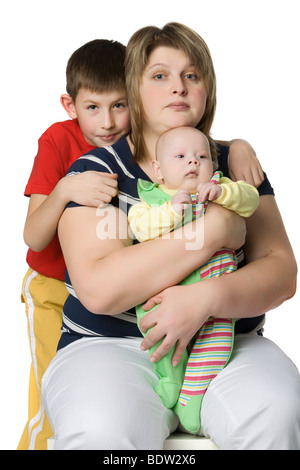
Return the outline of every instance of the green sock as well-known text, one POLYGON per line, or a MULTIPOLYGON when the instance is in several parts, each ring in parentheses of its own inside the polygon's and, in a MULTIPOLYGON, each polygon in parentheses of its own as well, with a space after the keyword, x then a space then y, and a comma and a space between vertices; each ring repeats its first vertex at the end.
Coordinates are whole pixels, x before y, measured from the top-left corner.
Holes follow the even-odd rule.
MULTIPOLYGON (((160 379, 153 389, 160 396, 164 404, 168 408, 173 408, 173 407, 178 399, 181 388, 187 362, 188 358, 187 352, 184 353, 178 365, 174 367, 172 364, 172 357, 175 350, 175 345, 168 353, 157 362, 153 363, 154 369, 160 379)), ((138 320, 138 327, 140 322, 140 321, 149 311, 145 312, 141 305, 136 307, 136 312, 138 320)), ((149 357, 155 351, 162 341, 161 340, 149 349, 149 357)), ((145 337, 150 330, 148 330, 146 334, 142 333, 145 337)), ((156 305, 152 310, 157 307, 156 305)))

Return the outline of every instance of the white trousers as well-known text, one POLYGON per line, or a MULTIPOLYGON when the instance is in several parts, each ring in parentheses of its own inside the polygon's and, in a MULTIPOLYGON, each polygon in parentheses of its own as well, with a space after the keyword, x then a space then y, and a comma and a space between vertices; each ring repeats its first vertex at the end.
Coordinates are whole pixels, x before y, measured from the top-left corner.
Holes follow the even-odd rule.
MULTIPOLYGON (((46 409, 52 428, 55 432, 55 449, 123 450, 132 449, 162 449, 164 440, 178 427, 178 420, 172 411, 165 408, 153 389, 157 379, 147 353, 139 351, 140 339, 98 338, 90 338, 77 341, 58 352, 43 378, 43 396, 46 409)), ((202 428, 200 433, 212 439, 220 449, 251 450, 300 449, 300 375, 292 362, 273 342, 256 334, 236 335, 232 358, 227 366, 212 382, 203 399, 201 416, 202 428)))

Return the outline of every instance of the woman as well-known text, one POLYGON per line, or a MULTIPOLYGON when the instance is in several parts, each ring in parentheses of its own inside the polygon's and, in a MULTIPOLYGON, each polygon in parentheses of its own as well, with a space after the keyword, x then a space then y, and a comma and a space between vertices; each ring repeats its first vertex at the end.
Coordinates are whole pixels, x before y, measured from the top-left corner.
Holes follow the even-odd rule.
MULTIPOLYGON (((297 449, 300 441, 300 377, 295 367, 276 345, 257 334, 263 324, 263 314, 292 296, 295 292, 296 264, 270 185, 266 177, 259 190, 261 196, 259 208, 247 222, 247 237, 244 251, 247 264, 231 275, 188 286, 175 285, 223 246, 237 250, 244 242, 244 222, 231 212, 210 203, 205 216, 174 232, 169 238, 132 245, 128 235, 126 211, 137 200, 136 177, 156 181, 150 166, 158 136, 171 127, 194 126, 202 130, 210 140, 212 151, 216 151, 216 145, 209 136, 215 110, 215 80, 213 66, 206 44, 195 32, 182 25, 171 23, 160 29, 152 27, 143 28, 133 35, 127 47, 127 82, 133 132, 109 149, 97 149, 79 160, 72 166, 71 171, 104 170, 118 173, 119 199, 115 205, 96 210, 88 207, 68 207, 62 216, 59 227, 59 235, 70 278, 70 294, 64 309, 64 327, 58 353, 44 377, 43 392, 48 415, 55 433, 57 449, 161 449, 165 439, 178 425, 177 419, 171 410, 166 409, 153 390, 156 378, 146 350, 160 339, 165 338, 151 359, 158 360, 176 343, 173 364, 177 363, 190 339, 208 317, 237 318, 235 347, 229 364, 212 383, 203 400, 201 417, 203 434, 208 436, 222 449, 297 449), (159 307, 144 317, 140 325, 144 332, 153 327, 142 343, 131 308, 149 298, 148 308, 159 302, 159 307), (187 243, 199 239, 199 232, 202 240, 191 249, 186 249, 187 243)), ((219 145, 221 170, 228 174, 227 149, 219 145)))

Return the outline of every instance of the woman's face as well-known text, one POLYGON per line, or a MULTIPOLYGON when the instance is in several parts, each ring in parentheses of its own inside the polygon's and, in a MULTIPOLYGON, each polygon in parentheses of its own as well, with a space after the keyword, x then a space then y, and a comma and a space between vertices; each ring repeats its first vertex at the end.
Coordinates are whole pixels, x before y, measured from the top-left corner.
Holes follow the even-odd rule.
POLYGON ((205 110, 207 94, 204 83, 195 67, 190 61, 186 54, 182 50, 164 46, 159 46, 150 54, 148 62, 143 73, 140 88, 140 94, 143 110, 143 129, 144 135, 151 134, 161 135, 164 132, 169 129, 182 126, 190 126, 195 127, 199 122, 203 116, 205 110))

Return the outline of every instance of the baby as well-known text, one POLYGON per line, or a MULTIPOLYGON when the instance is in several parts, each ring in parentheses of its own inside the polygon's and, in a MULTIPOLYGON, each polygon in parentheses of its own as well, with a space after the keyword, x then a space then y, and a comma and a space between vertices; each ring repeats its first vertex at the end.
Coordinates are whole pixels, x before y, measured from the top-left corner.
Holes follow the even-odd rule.
MULTIPOLYGON (((184 224, 204 214, 209 201, 220 204, 244 217, 249 217, 256 210, 259 200, 258 190, 244 181, 234 182, 222 176, 221 172, 213 170, 218 163, 212 159, 208 140, 204 134, 197 129, 189 127, 180 127, 166 132, 158 140, 156 150, 156 160, 152 162, 153 171, 162 184, 142 180, 138 180, 138 190, 141 201, 130 209, 128 216, 129 222, 134 235, 141 242, 164 235, 184 224)), ((174 409, 184 427, 193 433, 200 429, 200 412, 203 396, 212 379, 223 369, 230 359, 234 336, 234 320, 214 318, 210 317, 202 326, 195 338, 190 354, 186 351, 178 365, 174 367, 171 362, 174 348, 158 362, 153 365, 160 379, 155 389, 167 407, 174 409)), ((235 253, 231 250, 224 249, 219 251, 204 265, 189 275, 181 284, 189 284, 213 277, 230 273, 237 269, 237 261, 235 253)), ((140 305, 136 308, 138 323, 146 313, 140 305)), ((149 351, 150 355, 158 346, 158 343, 149 351)))

